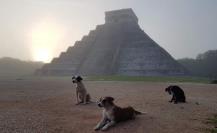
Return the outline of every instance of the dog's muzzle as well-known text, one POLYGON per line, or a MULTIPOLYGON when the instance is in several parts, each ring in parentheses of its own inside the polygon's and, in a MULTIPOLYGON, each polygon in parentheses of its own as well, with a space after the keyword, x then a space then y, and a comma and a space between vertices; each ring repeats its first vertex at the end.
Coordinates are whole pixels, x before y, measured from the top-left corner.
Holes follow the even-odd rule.
POLYGON ((98 107, 103 107, 101 103, 99 102, 97 103, 98 107))

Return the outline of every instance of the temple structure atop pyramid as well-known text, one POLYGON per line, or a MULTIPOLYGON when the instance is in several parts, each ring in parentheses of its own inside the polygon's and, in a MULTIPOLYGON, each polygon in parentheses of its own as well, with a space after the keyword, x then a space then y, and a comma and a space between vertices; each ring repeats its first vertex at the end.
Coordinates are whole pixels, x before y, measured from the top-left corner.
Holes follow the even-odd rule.
POLYGON ((50 63, 46 64, 40 69, 36 71, 36 75, 119 75, 142 76, 171 76, 186 75, 187 73, 186 69, 182 66, 166 51, 161 47, 154 41, 142 30, 138 24, 138 19, 132 9, 120 9, 122 10, 117 10, 105 12, 105 24, 97 25, 95 30, 91 30, 88 35, 84 36, 81 40, 75 42, 74 46, 69 47, 66 51, 61 53, 58 58, 54 58, 50 63))

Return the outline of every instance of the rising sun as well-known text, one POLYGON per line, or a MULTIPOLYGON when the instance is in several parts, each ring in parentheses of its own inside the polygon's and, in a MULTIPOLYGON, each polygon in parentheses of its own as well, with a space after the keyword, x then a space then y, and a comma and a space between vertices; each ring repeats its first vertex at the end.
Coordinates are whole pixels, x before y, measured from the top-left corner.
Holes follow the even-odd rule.
POLYGON ((50 56, 50 50, 48 49, 43 48, 45 49, 41 48, 40 48, 35 50, 34 60, 37 61, 41 61, 47 63, 45 62, 49 62, 51 57, 50 56))
POLYGON ((33 60, 37 61, 48 62, 52 59, 53 55, 58 43, 59 43, 61 35, 59 29, 60 29, 57 25, 50 21, 43 21, 45 22, 41 22, 34 26, 31 33, 31 45, 33 60))

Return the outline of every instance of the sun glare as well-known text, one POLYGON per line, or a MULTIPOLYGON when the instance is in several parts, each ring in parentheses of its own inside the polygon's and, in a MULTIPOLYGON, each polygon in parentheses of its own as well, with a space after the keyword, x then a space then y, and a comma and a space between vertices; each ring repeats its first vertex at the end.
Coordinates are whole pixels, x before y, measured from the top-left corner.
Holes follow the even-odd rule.
POLYGON ((36 52, 35 57, 34 57, 36 61, 38 61, 49 62, 51 57, 50 56, 49 49, 41 49, 43 48, 36 50, 36 52))
POLYGON ((57 46, 60 40, 62 35, 60 31, 60 27, 57 26, 54 22, 50 21, 43 21, 45 22, 41 22, 34 26, 31 33, 31 40, 32 54, 33 58, 35 61, 50 62, 50 61, 52 58, 54 53, 53 53, 57 46))

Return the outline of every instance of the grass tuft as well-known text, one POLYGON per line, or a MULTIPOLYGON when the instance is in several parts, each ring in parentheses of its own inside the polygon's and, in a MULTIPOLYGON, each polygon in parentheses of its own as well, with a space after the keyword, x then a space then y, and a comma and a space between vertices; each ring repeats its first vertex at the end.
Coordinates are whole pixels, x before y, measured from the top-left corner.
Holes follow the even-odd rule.
POLYGON ((215 115, 213 116, 215 117, 207 119, 207 122, 205 123, 210 124, 212 125, 212 128, 211 129, 207 129, 205 130, 209 133, 217 133, 217 114, 215 115))

